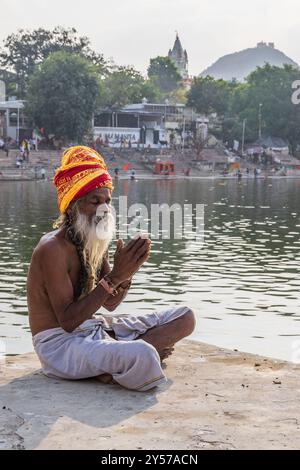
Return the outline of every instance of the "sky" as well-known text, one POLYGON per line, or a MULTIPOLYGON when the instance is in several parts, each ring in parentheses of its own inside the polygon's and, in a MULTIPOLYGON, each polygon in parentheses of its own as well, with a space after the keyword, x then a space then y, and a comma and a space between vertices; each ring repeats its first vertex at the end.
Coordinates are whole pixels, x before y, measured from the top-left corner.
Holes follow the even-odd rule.
POLYGON ((254 47, 258 41, 275 42, 276 47, 300 64, 300 0, 131 0, 0 0, 0 39, 1 43, 6 36, 20 28, 52 28, 58 25, 76 28, 81 35, 87 35, 91 40, 93 49, 103 54, 105 58, 112 58, 118 65, 131 65, 145 74, 150 58, 159 55, 166 55, 174 42, 177 30, 183 46, 187 50, 189 58, 189 74, 197 75, 223 55, 250 47, 254 47))

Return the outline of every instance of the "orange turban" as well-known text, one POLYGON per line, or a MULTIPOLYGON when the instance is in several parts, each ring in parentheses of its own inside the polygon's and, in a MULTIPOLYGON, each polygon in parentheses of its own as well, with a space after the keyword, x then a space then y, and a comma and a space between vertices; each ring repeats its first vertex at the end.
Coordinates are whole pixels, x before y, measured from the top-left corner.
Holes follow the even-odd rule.
POLYGON ((94 189, 102 187, 113 189, 112 179, 109 174, 104 160, 98 152, 91 148, 83 146, 75 146, 68 149, 63 153, 61 167, 57 169, 53 180, 57 190, 58 198, 58 205, 61 213, 65 213, 70 203, 84 196, 94 189))

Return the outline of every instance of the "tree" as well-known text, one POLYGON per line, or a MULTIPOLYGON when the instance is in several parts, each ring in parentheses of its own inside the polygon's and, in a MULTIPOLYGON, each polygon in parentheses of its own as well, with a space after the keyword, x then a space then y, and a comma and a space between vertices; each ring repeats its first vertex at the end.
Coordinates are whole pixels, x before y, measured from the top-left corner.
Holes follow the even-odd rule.
POLYGON ((141 102, 144 97, 151 101, 156 101, 159 96, 159 91, 153 82, 144 79, 142 75, 132 67, 126 67, 123 66, 119 67, 115 67, 106 77, 102 82, 103 90, 101 101, 101 105, 112 109, 117 109, 127 104, 132 103, 141 102))
POLYGON ((160 90, 156 84, 150 79, 146 79, 148 80, 145 80, 141 87, 141 92, 140 94, 142 98, 146 98, 149 102, 154 103, 160 103, 162 100, 162 94, 160 90))
POLYGON ((44 61, 31 76, 28 87, 26 112, 38 128, 44 128, 47 135, 52 134, 66 142, 71 141, 80 142, 84 135, 89 129, 93 114, 97 106, 100 94, 99 79, 95 67, 86 59, 79 55, 62 52, 55 52, 44 61))
POLYGON ((229 82, 222 80, 216 80, 211 77, 201 77, 195 78, 188 96, 188 104, 196 108, 198 112, 207 114, 216 113, 219 125, 214 134, 226 141, 241 140, 244 119, 246 119, 246 127, 245 142, 252 142, 258 139, 259 133, 259 123, 260 121, 262 134, 268 136, 281 137, 289 142, 294 151, 300 143, 300 105, 292 104, 292 83, 299 79, 299 70, 290 65, 279 67, 267 64, 263 67, 259 67, 249 75, 245 83, 229 82))
POLYGON ((193 139, 193 150, 195 151, 196 155, 196 159, 200 161, 203 160, 202 153, 205 148, 207 144, 207 140, 209 139, 204 139, 197 133, 195 133, 193 139))
POLYGON ((263 67, 258 67, 255 71, 251 73, 247 79, 247 83, 236 89, 233 95, 233 104, 232 109, 242 122, 245 117, 247 120, 247 138, 257 138, 259 133, 259 108, 261 111, 262 134, 266 135, 280 137, 288 141, 294 150, 300 142, 300 106, 293 104, 291 99, 292 93, 292 83, 299 78, 299 70, 289 65, 285 65, 283 68, 267 64, 263 67))
POLYGON ((168 57, 159 56, 154 58, 150 59, 150 64, 148 68, 148 76, 158 87, 162 93, 169 93, 173 91, 178 88, 182 80, 179 72, 176 66, 172 60, 168 57))
POLYGON ((212 77, 209 76, 205 77, 198 77, 194 78, 191 88, 188 94, 188 105, 195 108, 200 113, 208 115, 212 113, 216 113, 219 115, 224 116, 229 110, 231 93, 236 84, 227 82, 221 79, 217 80, 212 77))
POLYGON ((16 74, 15 76, 15 74, 2 69, 0 69, 0 80, 1 80, 5 83, 6 91, 6 97, 11 96, 13 96, 17 94, 16 74))
POLYGON ((37 65, 42 63, 51 53, 61 51, 79 54, 90 60, 97 68, 100 73, 105 73, 107 69, 107 65, 102 55, 98 54, 91 50, 90 45, 90 40, 86 37, 78 36, 75 28, 66 29, 62 27, 55 27, 52 31, 41 28, 31 31, 21 29, 7 37, 4 41, 4 45, 0 50, 0 65, 7 70, 16 74, 16 80, 18 87, 18 92, 19 98, 24 98, 26 93, 27 81, 37 65))
POLYGON ((186 104, 187 102, 187 89, 182 87, 177 89, 176 89, 170 93, 169 93, 168 97, 171 103, 175 103, 186 104))

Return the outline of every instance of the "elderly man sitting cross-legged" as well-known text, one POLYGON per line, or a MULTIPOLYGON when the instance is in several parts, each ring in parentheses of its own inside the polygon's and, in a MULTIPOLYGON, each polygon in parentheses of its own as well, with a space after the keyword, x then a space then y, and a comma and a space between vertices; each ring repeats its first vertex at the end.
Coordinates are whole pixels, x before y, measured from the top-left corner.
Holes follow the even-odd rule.
POLYGON ((187 307, 176 307, 144 314, 94 316, 100 307, 113 311, 122 301, 127 293, 134 275, 148 258, 150 251, 150 240, 139 237, 129 241, 126 247, 122 240, 118 240, 112 270, 109 264, 107 251, 114 232, 114 219, 110 210, 112 182, 103 158, 95 151, 86 147, 73 147, 64 153, 61 167, 57 170, 54 181, 58 194, 58 202, 61 214, 56 230, 43 236, 33 252, 28 277, 27 287, 30 325, 33 337, 34 348, 41 362, 44 374, 72 380, 95 377, 104 382, 115 382, 129 389, 145 391, 167 380, 161 368, 161 360, 167 356, 176 342, 191 334, 195 326, 194 313, 187 307), (101 215, 97 210, 103 203, 105 209, 101 215))

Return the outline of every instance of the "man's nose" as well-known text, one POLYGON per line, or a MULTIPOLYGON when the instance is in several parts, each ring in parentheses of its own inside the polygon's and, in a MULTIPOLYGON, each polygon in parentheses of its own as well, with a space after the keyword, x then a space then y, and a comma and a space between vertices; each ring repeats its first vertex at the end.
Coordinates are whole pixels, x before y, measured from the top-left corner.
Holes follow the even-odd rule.
POLYGON ((110 209, 107 203, 103 203, 101 204, 97 207, 97 209, 96 214, 99 215, 104 215, 104 214, 109 212, 110 210, 110 209))

